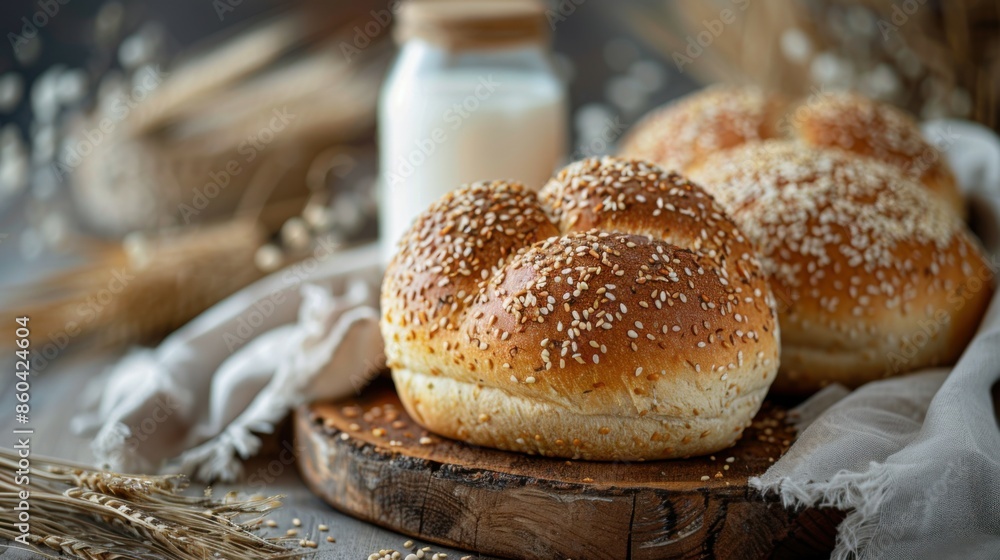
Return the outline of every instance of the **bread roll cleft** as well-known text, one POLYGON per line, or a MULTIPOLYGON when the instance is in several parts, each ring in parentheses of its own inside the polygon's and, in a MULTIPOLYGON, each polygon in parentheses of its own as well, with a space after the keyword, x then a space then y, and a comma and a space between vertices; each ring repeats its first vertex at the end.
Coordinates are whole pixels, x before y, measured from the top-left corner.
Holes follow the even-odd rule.
POLYGON ((626 156, 643 158, 687 175, 695 173, 710 155, 747 143, 776 139, 795 141, 810 147, 838 149, 894 166, 903 174, 923 185, 959 215, 964 215, 964 202, 953 174, 938 149, 924 138, 915 120, 903 111, 852 92, 836 91, 817 93, 804 99, 790 101, 777 94, 769 94, 755 88, 715 86, 677 100, 647 116, 630 132, 622 144, 621 153, 626 156))
POLYGON ((622 142, 619 152, 626 157, 635 157, 653 162, 667 169, 685 174, 703 163, 704 159, 717 152, 748 143, 781 137, 788 124, 783 121, 788 102, 778 96, 767 94, 758 89, 714 86, 675 100, 651 112, 630 130, 622 142))
POLYGON ((777 371, 779 344, 774 303, 749 240, 707 193, 679 176, 640 161, 605 158, 574 163, 554 177, 538 197, 518 184, 476 184, 448 195, 417 219, 387 271, 382 294, 384 336, 388 360, 401 400, 413 418, 435 433, 481 445, 549 456, 603 460, 632 460, 682 457, 713 452, 733 444, 756 413, 777 371))

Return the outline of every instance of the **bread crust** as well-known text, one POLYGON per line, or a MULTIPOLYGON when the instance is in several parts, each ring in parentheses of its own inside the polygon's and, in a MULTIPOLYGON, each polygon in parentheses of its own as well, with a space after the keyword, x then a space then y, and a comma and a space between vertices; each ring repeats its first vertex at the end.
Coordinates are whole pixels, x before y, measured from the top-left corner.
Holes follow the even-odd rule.
POLYGON ((600 460, 627 460, 673 458, 713 452, 733 444, 756 413, 777 371, 779 348, 775 304, 750 242, 710 195, 683 178, 641 161, 608 158, 577 161, 556 175, 538 196, 520 185, 501 182, 475 184, 448 195, 417 219, 387 270, 382 292, 383 328, 388 362, 403 404, 418 422, 437 433, 476 444, 543 455, 600 460))
POLYGON ((879 378, 934 365, 954 363, 970 340, 992 296, 993 272, 980 247, 959 218, 925 190, 891 166, 838 151, 809 148, 793 142, 776 140, 746 145, 709 157, 694 175, 713 188, 749 237, 754 238, 778 304, 783 339, 781 373, 773 386, 776 392, 804 394, 835 381, 853 387, 879 378))
POLYGON ((915 120, 897 109, 848 92, 825 93, 794 102, 750 88, 713 87, 677 101, 651 114, 631 131, 621 150, 624 155, 647 158, 687 175, 712 192, 757 247, 777 299, 782 330, 782 365, 773 392, 805 395, 835 381, 853 388, 875 379, 955 361, 971 339, 993 293, 993 272, 977 242, 962 222, 964 203, 945 158, 923 138, 915 120))
POLYGON ((794 101, 753 88, 714 86, 677 100, 651 113, 632 129, 622 143, 620 153, 627 157, 639 157, 689 176, 714 154, 746 143, 780 139, 798 142, 808 147, 837 149, 893 166, 907 177, 920 183, 959 215, 965 216, 964 201, 953 174, 938 149, 924 138, 916 121, 903 111, 852 92, 825 92, 794 101))

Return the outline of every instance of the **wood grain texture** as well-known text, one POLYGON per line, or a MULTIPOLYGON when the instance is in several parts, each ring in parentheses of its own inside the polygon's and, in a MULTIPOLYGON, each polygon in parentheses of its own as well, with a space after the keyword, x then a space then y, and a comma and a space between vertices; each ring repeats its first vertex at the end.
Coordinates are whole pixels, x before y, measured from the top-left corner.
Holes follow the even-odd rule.
POLYGON ((713 456, 676 461, 608 463, 552 459, 471 446, 427 433, 408 417, 389 382, 379 381, 357 398, 302 407, 296 411, 295 430, 300 453, 299 469, 311 489, 339 510, 416 538, 501 557, 535 559, 569 558, 578 559, 731 558, 735 559, 828 557, 841 513, 811 510, 787 512, 776 502, 763 499, 747 486, 747 477, 760 474, 790 446, 795 431, 784 422, 785 409, 768 402, 738 444, 713 456))

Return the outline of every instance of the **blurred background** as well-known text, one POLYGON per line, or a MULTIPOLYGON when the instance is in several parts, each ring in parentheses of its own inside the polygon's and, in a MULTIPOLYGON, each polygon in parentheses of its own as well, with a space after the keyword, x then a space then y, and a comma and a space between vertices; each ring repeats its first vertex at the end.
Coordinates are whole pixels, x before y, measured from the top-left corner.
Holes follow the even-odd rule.
MULTIPOLYGON (((378 90, 395 53, 387 0, 292 1, 242 0, 5 0, 0 6, 5 42, 0 49, 0 311, 31 315, 41 367, 74 346, 152 344, 211 305, 262 276, 305 257, 318 246, 347 247, 373 241, 378 231, 376 112, 378 90)), ((805 1, 550 0, 545 13, 554 38, 555 68, 569 90, 569 159, 609 153, 628 128, 650 109, 710 83, 748 83, 802 97, 847 87, 905 108, 921 118, 959 116, 1000 128, 1000 2, 965 0, 805 1)))

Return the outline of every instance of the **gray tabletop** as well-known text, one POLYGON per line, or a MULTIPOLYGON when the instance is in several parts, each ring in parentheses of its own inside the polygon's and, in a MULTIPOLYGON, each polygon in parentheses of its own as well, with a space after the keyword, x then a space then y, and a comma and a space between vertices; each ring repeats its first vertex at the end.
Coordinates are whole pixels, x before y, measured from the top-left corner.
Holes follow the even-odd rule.
MULTIPOLYGON (((325 560, 341 559, 364 560, 372 553, 384 549, 401 550, 408 537, 358 520, 336 511, 311 493, 301 481, 295 464, 283 464, 272 454, 248 462, 245 469, 246 476, 256 475, 252 488, 245 483, 214 486, 213 491, 219 495, 230 490, 251 491, 255 494, 284 495, 282 509, 269 517, 278 523, 278 527, 266 530, 264 536, 278 536, 293 528, 293 518, 301 519, 300 536, 316 541, 319 545, 314 558, 325 560), (320 524, 328 526, 328 532, 317 531, 320 524), (328 542, 326 536, 332 537, 336 542, 328 542)), ((31 452, 89 464, 93 462, 88 439, 73 434, 69 427, 71 418, 78 410, 78 401, 84 385, 118 357, 112 353, 82 349, 64 357, 33 379, 31 426, 35 431, 31 452)), ((12 376, 4 376, 0 382, 0 411, 13 411, 14 402, 12 376)), ((431 546, 431 553, 447 553, 447 560, 457 560, 466 556, 478 559, 487 558, 468 551, 461 551, 414 540, 415 547, 431 546)), ((0 541, 5 548, 0 550, 0 559, 38 558, 39 554, 12 548, 9 542, 0 541)), ((8 434, 16 426, 12 412, 0 415, 0 427, 8 434)), ((194 483, 190 491, 199 493, 205 486, 194 483)), ((1 361, 4 371, 13 371, 9 361, 1 361)), ((273 441, 268 445, 273 449, 281 444, 273 441)))

